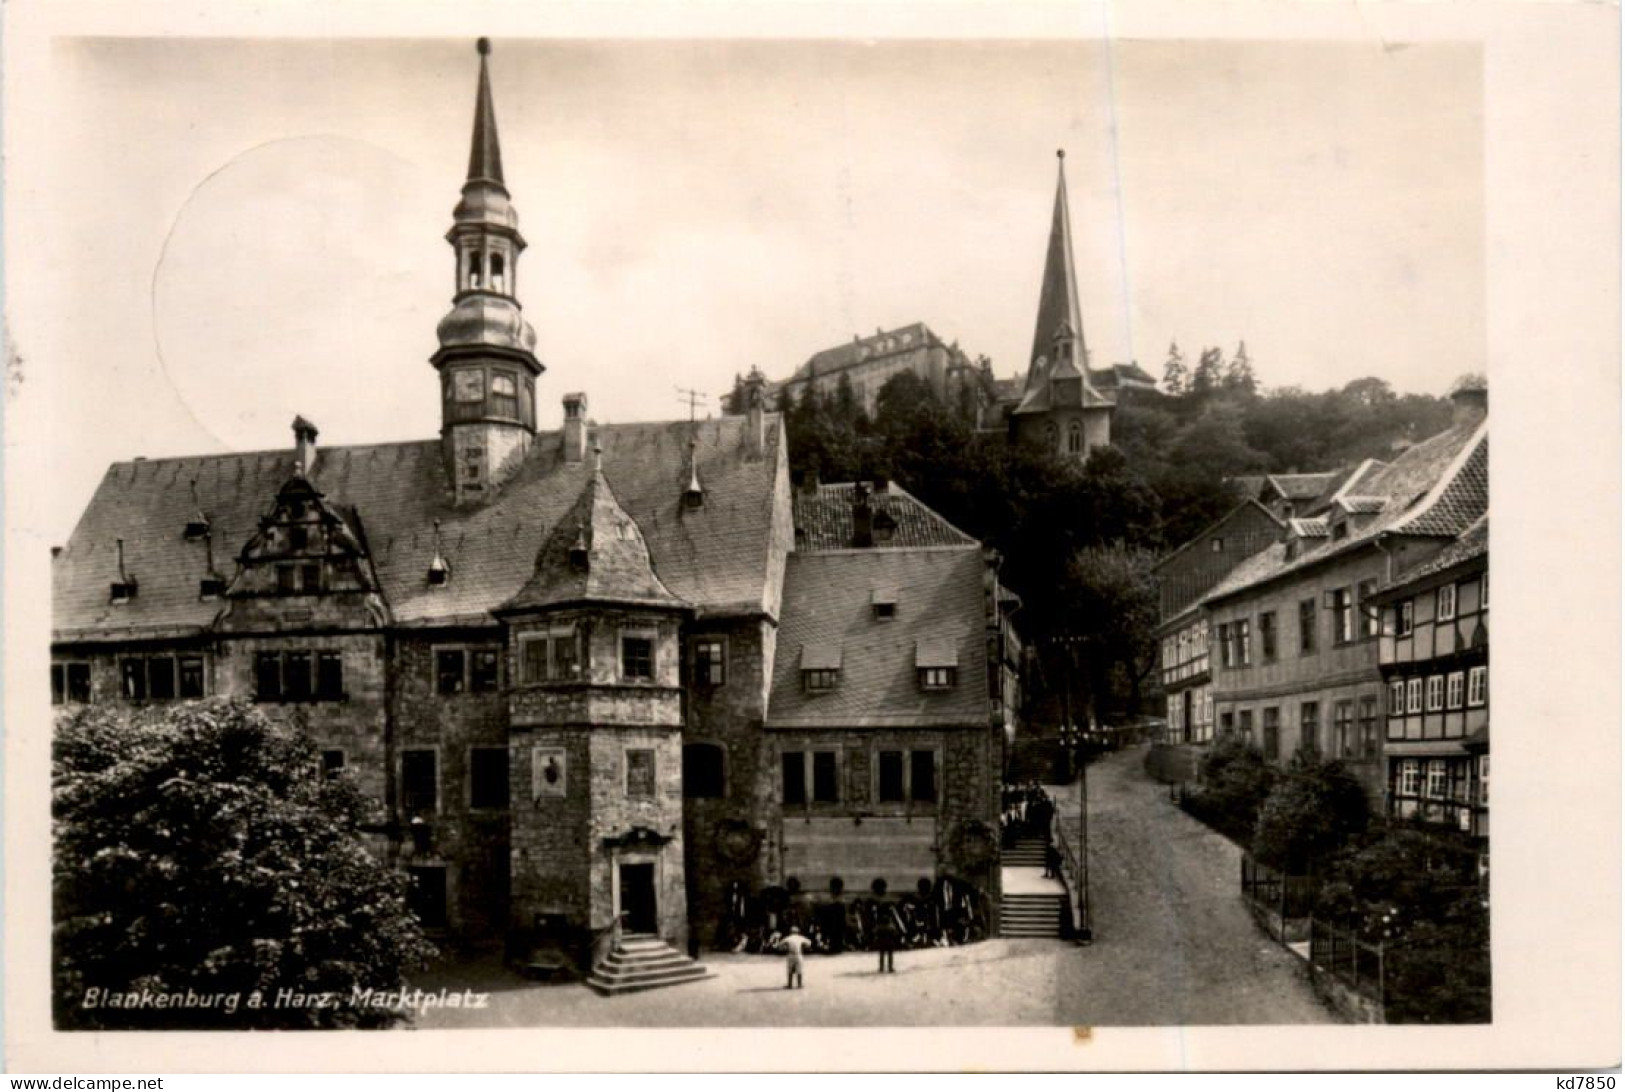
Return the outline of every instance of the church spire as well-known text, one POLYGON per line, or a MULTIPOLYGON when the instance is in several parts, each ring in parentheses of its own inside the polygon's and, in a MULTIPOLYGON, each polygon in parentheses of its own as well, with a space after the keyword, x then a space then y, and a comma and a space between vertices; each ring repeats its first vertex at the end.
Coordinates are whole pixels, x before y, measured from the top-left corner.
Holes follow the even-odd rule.
POLYGON ((534 385, 544 368, 535 355, 536 333, 522 313, 517 296, 517 263, 526 246, 504 181, 489 70, 490 42, 483 38, 478 41, 480 64, 468 172, 447 238, 454 252, 455 291, 452 307, 436 328, 440 347, 430 360, 440 373, 447 469, 458 503, 484 501, 516 469, 530 445, 535 430, 534 385))
POLYGON ((1044 379, 1042 372, 1047 372, 1058 331, 1065 323, 1076 343, 1076 360, 1080 370, 1086 367, 1087 357, 1074 268, 1064 165, 1064 150, 1057 150, 1058 168, 1056 195, 1029 364, 1028 389, 1044 379), (1039 358, 1044 358, 1046 367, 1038 367, 1039 358))
POLYGON ((477 50, 481 58, 473 133, 468 173, 468 182, 485 181, 504 186, 500 147, 489 80, 488 59, 491 49, 489 39, 480 38, 477 43, 477 50))

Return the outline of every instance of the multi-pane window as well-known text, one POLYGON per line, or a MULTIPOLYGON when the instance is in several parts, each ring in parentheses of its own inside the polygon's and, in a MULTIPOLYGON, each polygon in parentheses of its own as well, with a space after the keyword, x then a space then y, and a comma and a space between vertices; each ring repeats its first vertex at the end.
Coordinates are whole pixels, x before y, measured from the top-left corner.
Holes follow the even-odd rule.
POLYGON ((1444 703, 1444 677, 1440 675, 1434 675, 1427 678, 1426 683, 1426 707, 1428 712, 1436 712, 1442 710, 1444 703))
POLYGON ((645 681, 653 679, 654 673, 653 661, 654 655, 654 639, 647 635, 632 635, 628 634, 621 637, 621 662, 623 679, 645 681))
POLYGON ((1449 674, 1446 678, 1446 704, 1448 709, 1458 709, 1463 706, 1465 685, 1465 672, 1457 671, 1449 674))
POLYGON ((1423 680, 1419 678, 1411 678, 1406 683, 1406 712, 1411 713, 1420 713, 1422 709, 1422 696, 1423 680))
POLYGON ((1489 800, 1490 756, 1486 754, 1478 757, 1478 803, 1482 806, 1488 806, 1489 800))
POLYGON ((1219 623, 1218 628, 1218 637, 1221 653, 1221 666, 1227 668, 1235 666, 1234 649, 1232 641, 1232 632, 1230 623, 1219 623))
POLYGON ((805 804, 810 800, 815 803, 838 803, 840 799, 838 754, 832 750, 820 750, 811 752, 787 751, 780 754, 783 780, 783 799, 786 804, 805 804))
POLYGON ((1388 711, 1390 715, 1402 715, 1405 710, 1405 682, 1401 680, 1394 680, 1389 685, 1388 711))
MULTIPOLYGON (((1278 707, 1268 707, 1263 710, 1262 728, 1263 732, 1263 754, 1266 759, 1274 760, 1279 758, 1280 750, 1280 712, 1278 707)), ((1243 715, 1246 734, 1250 735, 1250 712, 1243 715)))
POLYGON ((652 798, 655 794, 656 775, 655 764, 656 759, 654 750, 638 748, 626 750, 626 789, 628 797, 641 798, 652 798))
POLYGON ((336 701, 345 699, 342 653, 335 650, 302 650, 258 651, 255 657, 255 676, 256 700, 263 702, 336 701))
POLYGON ((1234 734, 1234 729, 1233 714, 1227 711, 1220 714, 1220 731, 1221 737, 1228 738, 1234 734))
POLYGON ((1340 645, 1352 643, 1355 633, 1354 604, 1352 588, 1344 587, 1336 589, 1331 593, 1334 619, 1334 643, 1340 645))
MULTIPOLYGON (((121 695, 128 701, 163 701, 200 698, 205 694, 203 658, 201 654, 183 654, 127 657, 120 660, 121 695)), ((68 699, 82 701, 89 699, 89 683, 88 664, 82 664, 83 672, 83 697, 68 699)), ((64 677, 64 687, 69 681, 64 677)))
POLYGON ((1262 657, 1265 662, 1273 662, 1277 657, 1277 645, 1276 616, 1274 612, 1266 612, 1259 615, 1259 627, 1262 657))
POLYGON ((1420 789, 1420 761, 1412 759, 1406 759, 1399 762, 1399 773, 1397 794, 1413 797, 1418 796, 1420 789))
POLYGON ((500 688, 500 668, 501 656, 496 648, 477 648, 470 651, 470 690, 475 693, 494 692, 500 688))
POLYGON ((482 810, 495 810, 506 809, 509 805, 510 794, 509 783, 509 750, 505 747, 472 747, 469 752, 470 808, 482 810))
POLYGON ((1335 756, 1339 758, 1356 758, 1356 741, 1354 733, 1353 701, 1338 701, 1334 707, 1335 756))
POLYGON ((442 695, 461 694, 466 688, 466 655, 463 649, 437 650, 435 655, 437 692, 442 695))
POLYGON ((531 633, 520 636, 520 675, 524 683, 569 681, 579 678, 581 671, 578 633, 573 625, 554 626, 544 633, 531 633))
POLYGON ((77 703, 88 703, 91 699, 91 680, 90 663, 82 661, 59 661, 51 664, 52 704, 77 703))
POLYGON ((1251 746, 1254 739, 1253 733, 1254 723, 1253 711, 1249 709, 1240 711, 1238 715, 1238 728, 1244 740, 1251 746))
POLYGON ((831 668, 822 668, 818 669, 807 669, 802 672, 804 689, 810 692, 816 692, 833 690, 838 682, 839 670, 831 668))
POLYGON ((948 667, 926 667, 918 669, 919 684, 922 689, 933 690, 951 689, 954 685, 956 672, 954 668, 948 667))
POLYGON ((1441 759, 1428 760, 1427 767, 1426 796, 1431 799, 1444 799, 1448 797, 1449 793, 1448 767, 1446 761, 1441 759))
POLYGON ((1457 613, 1457 605, 1456 586, 1452 584, 1446 584, 1437 589, 1437 610, 1436 617, 1441 621, 1453 620, 1457 613))
POLYGON ((693 682, 699 686, 719 686, 724 684, 726 676, 726 648, 724 639, 720 637, 696 637, 691 644, 693 675, 693 682))
POLYGON ((1360 698, 1360 730, 1361 758, 1372 759, 1378 757, 1380 745, 1378 731, 1377 696, 1369 695, 1360 698))
POLYGON ((1234 629, 1237 646, 1237 663, 1243 666, 1249 665, 1251 661, 1250 640, 1250 622, 1246 619, 1240 619, 1234 625, 1234 629))
POLYGON ((410 815, 438 811, 439 796, 438 751, 427 748, 403 750, 401 764, 401 800, 403 809, 410 815))
POLYGON ((1298 612, 1299 622, 1300 654, 1312 654, 1316 649, 1318 625, 1318 618, 1314 599, 1306 599, 1299 602, 1298 612))
POLYGON ((1467 705, 1472 706, 1481 706, 1487 703, 1487 668, 1483 666, 1470 668, 1468 673, 1467 686, 1467 705))
POLYGON ((519 417, 516 380, 513 374, 499 371, 493 373, 491 382, 492 400, 492 408, 498 414, 511 417, 519 417))
POLYGON ((1402 637, 1410 635, 1414 629, 1414 601, 1408 599, 1395 604, 1396 635, 1402 637))
POLYGON ((497 691, 500 686, 500 653, 494 648, 449 649, 443 648, 435 650, 436 691, 442 695, 453 695, 467 692, 480 693, 497 691))
POLYGON ((698 742, 683 744, 683 774, 684 796, 690 798, 720 798, 725 796, 726 781, 725 752, 720 745, 698 742))
POLYGON ((1363 639, 1377 636, 1380 619, 1380 610, 1370 604, 1370 600, 1377 590, 1377 582, 1373 580, 1365 580, 1358 585, 1358 605, 1360 633, 1363 639))
POLYGON ((1312 751, 1319 751, 1319 702, 1305 702, 1300 704, 1300 749, 1312 751))

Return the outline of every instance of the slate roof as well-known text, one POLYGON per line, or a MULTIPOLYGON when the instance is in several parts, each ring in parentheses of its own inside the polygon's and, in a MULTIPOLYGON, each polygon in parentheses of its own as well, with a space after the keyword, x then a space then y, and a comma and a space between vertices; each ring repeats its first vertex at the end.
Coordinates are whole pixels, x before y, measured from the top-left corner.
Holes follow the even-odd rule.
POLYGON ((780 729, 974 727, 988 726, 983 559, 976 545, 917 549, 869 550, 791 555, 787 563, 784 600, 767 727, 780 729), (924 641, 928 656, 941 657, 945 641, 957 652, 957 684, 949 690, 922 691, 916 673, 917 645, 924 641), (805 693, 800 675, 804 653, 823 658, 834 648, 840 649, 841 674, 837 687, 827 692, 805 693), (870 606, 871 588, 878 586, 897 588, 898 604, 894 618, 877 621, 870 606))
POLYGON ((653 572, 648 548, 635 522, 618 503, 602 471, 582 469, 578 475, 585 480, 577 503, 557 522, 538 553, 534 573, 516 595, 500 608, 505 611, 533 610, 573 603, 603 602, 677 608, 683 605, 653 572))
POLYGON ((1276 543, 1242 562, 1203 597, 1202 602, 1211 604, 1247 588, 1273 580, 1366 545, 1382 534, 1446 537, 1458 536, 1488 511, 1488 427, 1485 421, 1462 423, 1409 448, 1390 463, 1361 468, 1358 486, 1362 497, 1382 497, 1383 509, 1345 539, 1318 540, 1319 544, 1300 543, 1301 553, 1288 560, 1285 543, 1276 543))
MULTIPOLYGON (((349 511, 369 550, 394 621, 400 625, 481 624, 531 578, 542 542, 582 495, 583 466, 564 462, 559 432, 539 433, 524 464, 490 501, 477 508, 454 508, 439 439, 319 449, 310 478, 331 503, 349 511), (453 577, 438 588, 427 583, 436 518, 442 522, 440 541, 453 577)), ((53 568, 54 626, 59 640, 191 633, 209 625, 222 604, 198 601, 198 581, 205 571, 204 544, 183 540, 183 527, 200 505, 212 524, 216 568, 230 578, 236 558, 292 472, 292 450, 116 463, 108 471, 53 568), (126 605, 109 604, 109 583, 116 579, 116 538, 125 539, 126 569, 139 581, 139 594, 126 605), (196 479, 198 502, 194 506, 189 483, 196 479)), ((670 591, 705 614, 778 613, 771 544, 774 527, 788 519, 787 477, 779 415, 768 414, 763 455, 753 458, 746 451, 746 418, 596 426, 605 478, 647 542, 655 572, 670 591), (691 431, 706 499, 700 508, 683 507, 691 431)))
MULTIPOLYGON (((853 501, 857 483, 830 483, 819 485, 816 493, 806 489, 796 489, 792 498, 794 526, 798 532, 797 551, 822 551, 854 548, 853 501)), ((873 549, 893 549, 974 544, 976 540, 960 531, 897 484, 889 483, 884 493, 871 493, 869 503, 876 516, 884 512, 896 523, 892 538, 884 543, 876 539, 873 549)))
POLYGON ((1317 473, 1287 474, 1268 475, 1267 480, 1283 498, 1294 501, 1315 499, 1323 494, 1331 483, 1342 476, 1340 471, 1317 473))
POLYGON ((1287 521, 1293 535, 1300 538, 1321 538, 1328 537, 1330 532, 1325 520, 1320 518, 1295 518, 1287 521))
POLYGON ((1383 591, 1422 580, 1487 555, 1489 550, 1489 518, 1487 514, 1477 521, 1454 542, 1450 544, 1426 562, 1401 574, 1395 579, 1384 584, 1383 591))
MULTIPOLYGON (((1249 496, 1194 536, 1155 562, 1153 569, 1159 570, 1178 557, 1183 555, 1199 543, 1206 543, 1215 533, 1228 525, 1230 521, 1250 508, 1254 508, 1277 527, 1285 527, 1285 523, 1278 518, 1267 507, 1254 497, 1249 496)), ((1228 482, 1239 483, 1244 479, 1231 478, 1228 482)))

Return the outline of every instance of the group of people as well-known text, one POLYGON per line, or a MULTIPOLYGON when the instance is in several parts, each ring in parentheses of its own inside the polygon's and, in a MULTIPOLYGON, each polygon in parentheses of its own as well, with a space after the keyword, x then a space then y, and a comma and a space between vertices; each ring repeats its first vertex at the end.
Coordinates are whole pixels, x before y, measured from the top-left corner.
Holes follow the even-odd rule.
POLYGON ((1024 785, 1005 787, 1002 797, 1001 833, 1003 844, 1007 847, 1022 837, 1041 837, 1047 840, 1051 837, 1051 823, 1055 810, 1054 802, 1036 781, 1030 781, 1024 785))
POLYGON ((961 945, 985 938, 989 932, 986 898, 976 887, 948 876, 937 880, 921 879, 913 892, 897 897, 889 896, 884 882, 872 884, 869 896, 846 899, 841 881, 832 881, 828 900, 813 901, 793 878, 782 887, 769 887, 752 896, 737 881, 730 890, 727 910, 718 930, 717 947, 734 952, 786 954, 791 969, 787 988, 799 987, 804 957, 809 954, 837 954, 853 950, 877 952, 879 973, 895 973, 896 950, 961 945))

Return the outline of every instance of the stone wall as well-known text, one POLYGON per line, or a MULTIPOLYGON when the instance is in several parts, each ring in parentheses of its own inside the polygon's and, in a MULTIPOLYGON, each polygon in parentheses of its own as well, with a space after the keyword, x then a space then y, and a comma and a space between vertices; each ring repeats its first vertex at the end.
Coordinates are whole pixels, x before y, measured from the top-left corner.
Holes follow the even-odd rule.
POLYGON ((395 742, 391 761, 398 776, 401 752, 409 748, 432 748, 437 751, 441 806, 431 818, 427 847, 408 837, 401 846, 403 866, 446 866, 448 879, 448 923, 451 930, 468 942, 491 943, 500 938, 507 919, 509 820, 513 795, 508 809, 473 809, 472 804, 471 750, 476 747, 508 748, 507 711, 504 692, 439 694, 435 654, 440 650, 463 650, 467 673, 469 653, 478 648, 502 650, 503 631, 494 627, 485 629, 425 631, 398 636, 392 643, 391 702, 395 742))
POLYGON ((724 797, 686 799, 684 824, 691 920, 703 944, 710 943, 725 908, 728 891, 736 881, 751 892, 776 879, 776 867, 763 803, 774 800, 777 792, 776 756, 764 742, 762 727, 771 675, 770 659, 776 640, 776 627, 765 619, 698 622, 684 635, 688 650, 697 636, 722 636, 727 642, 727 675, 721 686, 687 686, 684 743, 716 744, 725 751, 724 797))

